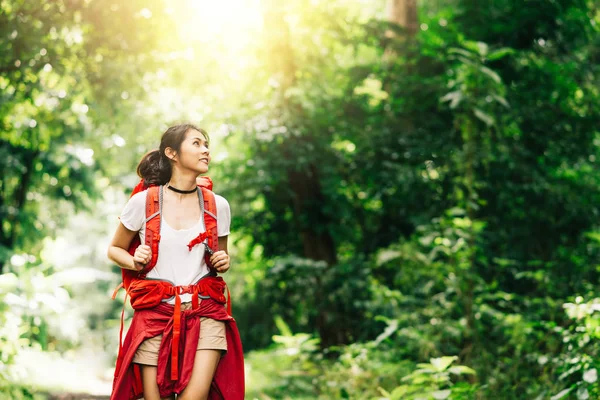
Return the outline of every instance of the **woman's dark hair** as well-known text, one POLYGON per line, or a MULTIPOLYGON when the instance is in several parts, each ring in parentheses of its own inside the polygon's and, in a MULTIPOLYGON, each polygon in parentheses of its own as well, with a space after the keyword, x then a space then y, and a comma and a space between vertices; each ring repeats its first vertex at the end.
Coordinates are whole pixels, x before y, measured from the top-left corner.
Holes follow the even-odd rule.
POLYGON ((164 185, 170 180, 172 172, 171 160, 165 154, 165 150, 169 147, 178 153, 185 138, 186 134, 189 130, 195 130, 201 133, 205 138, 207 142, 210 140, 206 131, 191 124, 180 124, 168 128, 162 135, 160 145, 158 150, 153 150, 144 155, 137 167, 137 173, 144 181, 145 185, 164 185))

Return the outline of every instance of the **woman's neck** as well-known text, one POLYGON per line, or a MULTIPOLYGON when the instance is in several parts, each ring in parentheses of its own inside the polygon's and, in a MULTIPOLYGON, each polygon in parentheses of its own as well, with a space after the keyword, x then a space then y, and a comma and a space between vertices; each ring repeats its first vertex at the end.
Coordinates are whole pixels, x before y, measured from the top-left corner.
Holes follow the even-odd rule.
POLYGON ((173 174, 167 184, 170 186, 180 190, 188 191, 196 188, 197 184, 196 183, 196 176, 190 175, 182 175, 174 173, 173 174))

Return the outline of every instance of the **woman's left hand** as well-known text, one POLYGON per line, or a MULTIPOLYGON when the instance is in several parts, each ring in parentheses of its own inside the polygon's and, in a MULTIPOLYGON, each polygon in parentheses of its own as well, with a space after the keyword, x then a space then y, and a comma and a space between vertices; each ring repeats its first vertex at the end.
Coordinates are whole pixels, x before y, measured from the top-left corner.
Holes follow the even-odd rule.
POLYGON ((216 252, 210 257, 210 261, 213 266, 218 272, 223 273, 227 271, 230 267, 230 257, 225 251, 221 250, 216 252))

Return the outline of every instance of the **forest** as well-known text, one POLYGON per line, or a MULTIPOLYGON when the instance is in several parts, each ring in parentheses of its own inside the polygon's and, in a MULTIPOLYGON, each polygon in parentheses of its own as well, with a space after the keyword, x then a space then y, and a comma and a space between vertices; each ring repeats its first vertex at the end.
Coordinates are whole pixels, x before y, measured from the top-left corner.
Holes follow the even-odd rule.
MULTIPOLYGON (((229 200, 232 218, 229 248, 232 269, 224 274, 244 349, 247 400, 368 399, 376 400, 483 399, 600 399, 600 319, 600 3, 596 0, 218 0, 54 0, 50 1, 0 0, 0 298, 0 399, 109 399, 114 371, 124 293, 111 301, 111 293, 121 280, 120 269, 105 255, 125 204, 138 180, 135 167, 147 151, 158 148, 161 135, 172 124, 190 122, 209 132, 213 191, 229 200)), ((126 328, 134 311, 125 304, 126 328)))

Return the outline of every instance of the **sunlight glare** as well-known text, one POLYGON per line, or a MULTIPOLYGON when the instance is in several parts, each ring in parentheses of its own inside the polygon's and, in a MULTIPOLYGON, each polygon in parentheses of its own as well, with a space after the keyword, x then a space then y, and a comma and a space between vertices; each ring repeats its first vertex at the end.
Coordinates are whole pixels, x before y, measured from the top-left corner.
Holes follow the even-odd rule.
POLYGON ((190 20, 186 27, 189 35, 196 40, 204 42, 217 39, 230 44, 242 42, 248 38, 246 34, 250 31, 255 29, 261 24, 262 20, 260 5, 260 0, 188 0, 187 5, 187 9, 190 20))

